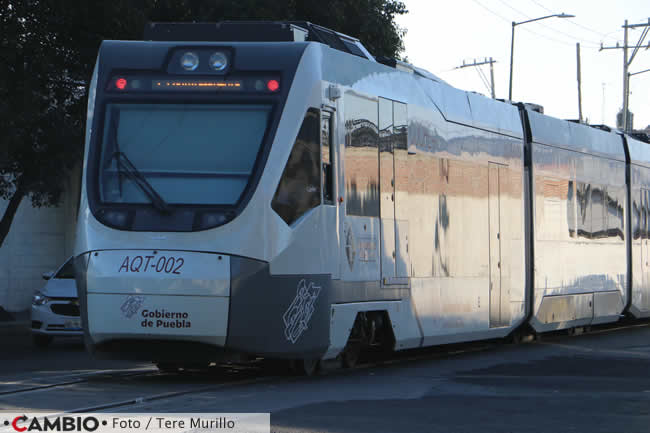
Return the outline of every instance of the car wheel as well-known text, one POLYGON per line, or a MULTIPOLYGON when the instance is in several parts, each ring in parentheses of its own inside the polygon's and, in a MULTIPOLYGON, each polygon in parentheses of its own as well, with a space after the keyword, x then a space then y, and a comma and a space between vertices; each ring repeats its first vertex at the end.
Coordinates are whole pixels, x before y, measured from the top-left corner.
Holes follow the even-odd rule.
POLYGON ((52 342, 53 338, 52 336, 36 334, 35 333, 32 337, 33 344, 38 347, 42 348, 46 347, 52 342))

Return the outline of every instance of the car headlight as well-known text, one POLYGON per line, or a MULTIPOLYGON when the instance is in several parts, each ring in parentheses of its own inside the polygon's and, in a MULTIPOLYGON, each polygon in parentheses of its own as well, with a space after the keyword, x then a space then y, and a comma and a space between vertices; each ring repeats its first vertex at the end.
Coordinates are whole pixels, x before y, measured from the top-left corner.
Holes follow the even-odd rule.
POLYGON ((37 305, 38 306, 46 304, 49 300, 49 298, 38 291, 33 297, 32 302, 33 305, 37 305))

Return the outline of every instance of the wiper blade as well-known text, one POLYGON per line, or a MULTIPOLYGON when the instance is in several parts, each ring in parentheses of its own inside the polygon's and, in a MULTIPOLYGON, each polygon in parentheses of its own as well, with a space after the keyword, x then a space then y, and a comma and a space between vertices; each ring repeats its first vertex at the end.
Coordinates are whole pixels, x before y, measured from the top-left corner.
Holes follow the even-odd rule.
POLYGON ((166 202, 146 179, 142 173, 137 169, 126 155, 121 150, 113 153, 113 157, 117 160, 118 167, 126 176, 139 186, 142 191, 149 197, 154 207, 163 214, 170 214, 171 210, 168 203, 166 202))

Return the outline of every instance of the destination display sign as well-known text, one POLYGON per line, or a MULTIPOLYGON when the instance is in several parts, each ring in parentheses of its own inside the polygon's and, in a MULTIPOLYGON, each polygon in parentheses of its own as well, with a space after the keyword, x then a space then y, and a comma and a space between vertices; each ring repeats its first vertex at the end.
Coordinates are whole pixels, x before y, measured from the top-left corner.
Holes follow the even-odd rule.
POLYGON ((140 76, 114 76, 107 86, 107 90, 120 93, 165 92, 240 92, 267 93, 276 93, 280 91, 281 85, 278 77, 269 76, 241 78, 237 77, 226 79, 222 77, 163 77, 159 76, 150 77, 140 76))
POLYGON ((235 80, 230 81, 215 79, 166 79, 164 80, 152 80, 152 89, 158 91, 194 90, 199 91, 203 90, 212 91, 218 90, 233 91, 244 90, 243 82, 235 80))

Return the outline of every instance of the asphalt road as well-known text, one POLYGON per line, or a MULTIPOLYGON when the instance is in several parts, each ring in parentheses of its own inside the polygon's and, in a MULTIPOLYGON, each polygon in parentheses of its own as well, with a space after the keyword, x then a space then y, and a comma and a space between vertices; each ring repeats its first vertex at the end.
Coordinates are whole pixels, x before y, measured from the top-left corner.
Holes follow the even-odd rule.
MULTIPOLYGON (((498 345, 489 349, 436 356, 381 366, 334 372, 312 378, 277 377, 251 383, 219 387, 222 378, 178 375, 155 375, 122 380, 98 380, 67 388, 66 394, 34 393, 27 399, 6 395, 0 402, 0 407, 6 409, 16 406, 68 410, 76 404, 74 395, 91 392, 115 400, 136 392, 140 395, 197 386, 212 385, 214 389, 124 407, 111 412, 271 412, 272 432, 547 432, 649 432, 650 426, 650 325, 571 337, 566 336, 545 338, 540 342, 516 345, 498 345)), ((81 345, 59 342, 46 351, 35 350, 24 344, 15 345, 13 358, 7 360, 5 351, 0 356, 0 386, 5 385, 12 371, 25 375, 40 375, 60 368, 68 371, 107 368, 135 368, 143 364, 97 362, 88 357, 81 345)))
POLYGON ((7 335, 0 334, 0 381, 8 376, 24 375, 30 373, 36 373, 40 376, 54 374, 61 372, 76 372, 106 369, 114 369, 133 368, 144 364, 131 362, 99 360, 93 359, 85 350, 82 337, 67 337, 55 338, 50 346, 44 349, 38 348, 32 344, 30 335, 28 331, 7 335))

